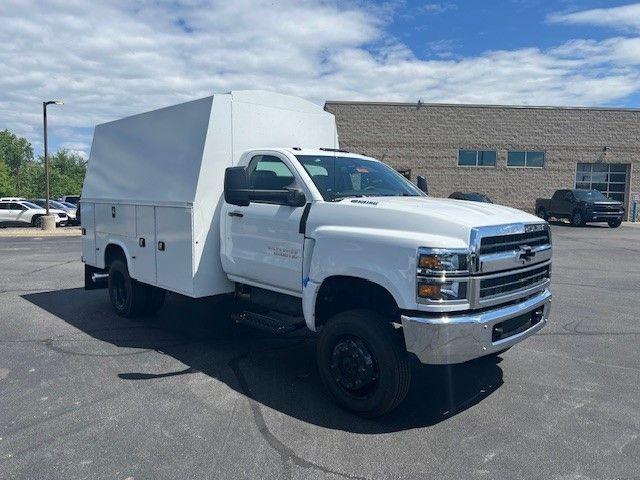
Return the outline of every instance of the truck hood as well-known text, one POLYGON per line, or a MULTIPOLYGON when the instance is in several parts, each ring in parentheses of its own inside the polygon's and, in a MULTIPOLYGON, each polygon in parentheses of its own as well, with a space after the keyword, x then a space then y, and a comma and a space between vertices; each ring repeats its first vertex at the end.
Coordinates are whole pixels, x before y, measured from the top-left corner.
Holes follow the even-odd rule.
POLYGON ((346 231, 358 230, 360 235, 364 234, 384 236, 401 241, 413 242, 418 246, 445 247, 468 247, 471 230, 476 227, 504 225, 518 223, 543 223, 540 218, 517 209, 494 204, 430 197, 361 197, 359 198, 346 198, 338 202, 319 202, 311 208, 307 225, 311 232, 317 228, 320 234, 327 229, 346 231))
POLYGON ((541 222, 540 218, 517 209, 501 205, 444 198, 426 197, 368 197, 360 199, 346 199, 341 202, 356 202, 361 200, 377 202, 376 207, 391 213, 396 213, 401 215, 405 213, 411 213, 430 218, 437 218, 455 222, 469 227, 490 226, 510 223, 541 222))

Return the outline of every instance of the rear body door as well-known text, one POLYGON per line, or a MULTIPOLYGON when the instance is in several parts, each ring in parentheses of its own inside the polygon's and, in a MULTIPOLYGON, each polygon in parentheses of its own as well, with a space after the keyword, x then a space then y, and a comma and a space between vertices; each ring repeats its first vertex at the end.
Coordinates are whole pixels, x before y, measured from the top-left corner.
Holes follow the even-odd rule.
MULTIPOLYGON (((300 294, 302 290, 302 269, 304 236, 298 231, 304 208, 272 203, 252 201, 249 206, 243 207, 232 205, 227 205, 227 253, 231 259, 231 265, 227 272, 242 281, 275 288, 291 294, 300 294)), ((257 190, 280 190, 288 188, 299 188, 301 182, 293 172, 288 159, 275 155, 257 155, 252 158, 247 169, 249 180, 249 188, 257 190)))

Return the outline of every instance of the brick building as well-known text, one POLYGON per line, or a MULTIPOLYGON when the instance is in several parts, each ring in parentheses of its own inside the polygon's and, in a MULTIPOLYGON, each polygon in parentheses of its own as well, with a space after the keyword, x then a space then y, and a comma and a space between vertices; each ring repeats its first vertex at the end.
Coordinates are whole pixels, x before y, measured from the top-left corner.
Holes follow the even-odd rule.
POLYGON ((340 102, 328 101, 324 108, 335 115, 341 148, 375 157, 406 173, 414 182, 417 175, 423 175, 428 179, 430 195, 444 197, 455 191, 486 193, 496 202, 533 212, 536 197, 549 197, 558 188, 595 188, 616 199, 623 201, 628 213, 634 197, 640 193, 640 109, 543 107, 357 102, 340 102))

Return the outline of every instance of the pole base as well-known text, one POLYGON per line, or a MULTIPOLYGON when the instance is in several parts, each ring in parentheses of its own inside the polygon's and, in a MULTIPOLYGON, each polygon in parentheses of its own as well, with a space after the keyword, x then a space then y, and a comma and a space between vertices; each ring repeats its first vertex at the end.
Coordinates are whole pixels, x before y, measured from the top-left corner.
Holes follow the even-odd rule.
POLYGON ((56 228, 56 219, 55 215, 45 215, 41 217, 41 229, 45 231, 54 231, 56 228))

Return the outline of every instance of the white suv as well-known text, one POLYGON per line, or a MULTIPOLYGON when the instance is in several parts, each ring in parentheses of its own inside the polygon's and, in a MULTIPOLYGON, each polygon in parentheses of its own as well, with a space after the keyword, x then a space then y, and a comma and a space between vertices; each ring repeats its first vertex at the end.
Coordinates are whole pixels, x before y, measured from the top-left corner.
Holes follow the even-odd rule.
MULTIPOLYGON (((4 226, 15 225, 24 225, 41 226, 41 217, 46 214, 46 210, 35 204, 24 200, 6 200, 2 199, 0 202, 0 225, 4 226)), ((56 226, 61 226, 66 224, 68 220, 66 212, 58 209, 50 209, 50 213, 56 216, 56 226)))

